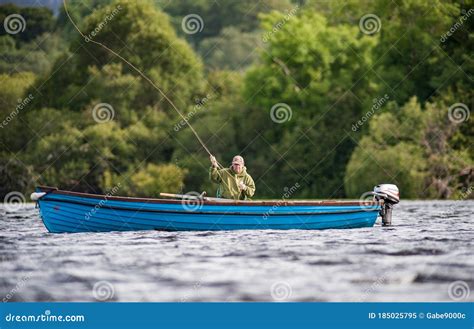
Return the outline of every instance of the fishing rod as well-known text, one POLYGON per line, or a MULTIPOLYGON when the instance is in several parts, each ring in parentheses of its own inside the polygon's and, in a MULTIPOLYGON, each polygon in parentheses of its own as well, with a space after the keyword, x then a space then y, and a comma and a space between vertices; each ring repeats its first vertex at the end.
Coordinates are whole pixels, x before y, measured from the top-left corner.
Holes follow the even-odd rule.
MULTIPOLYGON (((212 154, 206 145, 202 140, 195 129, 190 123, 186 117, 178 108, 170 98, 146 75, 137 67, 115 51, 104 44, 87 37, 79 28, 70 15, 67 6, 67 1, 63 0, 63 3, 66 14, 72 24, 81 36, 86 40, 102 47, 113 54, 120 59, 134 70, 165 98, 165 99, 171 106, 179 115, 185 122, 189 127, 201 145, 210 156, 212 156, 212 154)), ((216 161, 219 167, 224 168, 220 163, 216 161)))

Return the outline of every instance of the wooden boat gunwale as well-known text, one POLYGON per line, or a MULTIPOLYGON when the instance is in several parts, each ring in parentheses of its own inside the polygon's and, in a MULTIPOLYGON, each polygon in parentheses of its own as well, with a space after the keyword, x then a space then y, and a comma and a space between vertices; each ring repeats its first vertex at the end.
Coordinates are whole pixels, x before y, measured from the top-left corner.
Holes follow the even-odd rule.
MULTIPOLYGON (((321 201, 311 200, 258 200, 253 201, 247 200, 226 200, 222 202, 204 199, 198 201, 205 205, 248 206, 275 206, 279 207, 284 206, 361 206, 361 201, 330 200, 319 200, 321 201)), ((38 192, 42 192, 58 194, 88 198, 108 200, 118 201, 151 203, 164 204, 180 204, 184 201, 180 199, 141 198, 139 197, 129 197, 89 193, 69 191, 56 188, 58 187, 42 186, 38 186, 36 190, 38 192)), ((364 201, 363 206, 370 207, 379 205, 383 205, 383 200, 377 201, 364 201)))

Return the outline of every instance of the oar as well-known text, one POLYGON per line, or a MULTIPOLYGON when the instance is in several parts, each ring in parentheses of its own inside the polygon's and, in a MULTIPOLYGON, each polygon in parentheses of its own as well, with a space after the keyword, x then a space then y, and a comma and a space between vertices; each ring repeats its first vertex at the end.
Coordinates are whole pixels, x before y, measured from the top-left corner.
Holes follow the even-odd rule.
POLYGON ((160 193, 160 196, 163 197, 177 199, 194 199, 207 201, 228 202, 234 202, 234 200, 230 199, 226 199, 209 197, 205 197, 205 192, 204 192, 200 195, 179 194, 165 193, 160 193))
POLYGON ((208 198, 204 197, 205 193, 204 191, 201 195, 179 194, 165 193, 160 193, 160 196, 170 198, 189 199, 206 199, 208 198))

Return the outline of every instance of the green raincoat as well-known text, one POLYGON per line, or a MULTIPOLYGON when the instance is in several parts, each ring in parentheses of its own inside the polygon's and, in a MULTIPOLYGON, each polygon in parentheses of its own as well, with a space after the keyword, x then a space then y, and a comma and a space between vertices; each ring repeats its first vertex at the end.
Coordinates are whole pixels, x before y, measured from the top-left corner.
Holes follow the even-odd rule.
POLYGON ((242 173, 238 174, 231 168, 218 169, 214 167, 210 167, 210 178, 212 182, 219 183, 219 186, 217 192, 217 197, 238 200, 248 200, 254 195, 255 191, 255 184, 252 178, 246 171, 246 167, 243 167, 242 173), (240 191, 238 185, 239 182, 243 182, 247 187, 244 191, 240 191))

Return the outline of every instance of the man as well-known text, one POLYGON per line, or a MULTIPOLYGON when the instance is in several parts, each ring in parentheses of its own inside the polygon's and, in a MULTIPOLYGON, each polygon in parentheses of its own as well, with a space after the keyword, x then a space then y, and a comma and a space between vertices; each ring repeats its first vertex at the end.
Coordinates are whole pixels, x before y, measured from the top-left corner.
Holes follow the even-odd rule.
POLYGON ((251 198, 255 192, 255 184, 251 176, 247 173, 243 157, 238 155, 233 158, 232 165, 228 168, 218 169, 217 159, 211 155, 210 158, 211 163, 210 176, 211 181, 219 184, 217 192, 217 197, 238 200, 246 200, 251 198))

